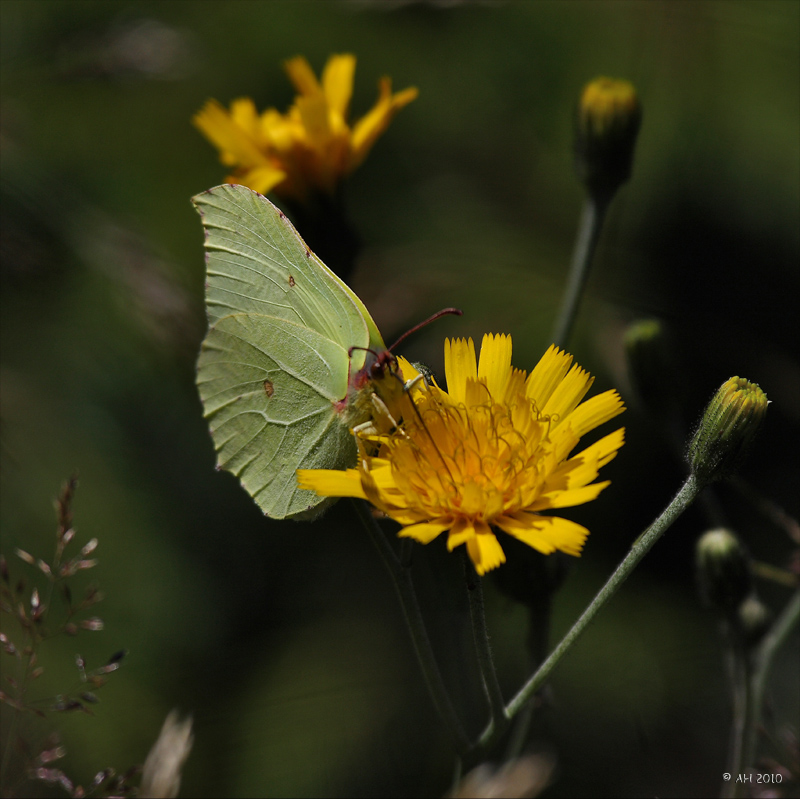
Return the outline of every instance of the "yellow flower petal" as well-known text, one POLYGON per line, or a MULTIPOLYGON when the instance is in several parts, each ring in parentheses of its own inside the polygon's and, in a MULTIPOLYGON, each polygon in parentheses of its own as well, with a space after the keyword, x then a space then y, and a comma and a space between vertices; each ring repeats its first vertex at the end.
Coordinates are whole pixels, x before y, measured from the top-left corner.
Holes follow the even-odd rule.
POLYGON ((550 396, 542 410, 543 415, 552 417, 557 423, 564 421, 567 417, 577 406, 586 394, 595 380, 579 366, 573 365, 567 374, 550 396))
POLYGON ((487 572, 506 562, 506 558, 501 546, 494 534, 490 531, 485 534, 479 534, 467 542, 467 551, 479 576, 483 576, 487 572))
POLYGON ((547 478, 544 487, 544 491, 551 491, 558 487, 564 489, 570 489, 582 487, 597 477, 599 469, 613 459, 624 442, 624 428, 620 428, 613 433, 606 436, 565 462, 547 478))
POLYGON ((298 488, 312 490, 323 496, 367 498, 362 488, 361 475, 358 469, 350 469, 345 471, 337 470, 308 470, 302 469, 297 471, 298 488))
POLYGON ((463 518, 458 518, 450 530, 447 543, 448 551, 451 551, 458 546, 473 538, 477 535, 475 527, 475 523, 471 520, 463 518))
POLYGON ((370 473, 377 488, 382 491, 388 491, 396 488, 396 484, 392 467, 389 459, 375 458, 371 458, 370 473))
POLYGON ((364 497, 370 501, 374 506, 385 512, 386 512, 395 505, 388 495, 388 490, 381 491, 377 484, 377 479, 381 477, 381 473, 364 467, 368 461, 366 459, 362 461, 362 467, 359 472, 360 478, 360 484, 364 497))
POLYGON ((328 105, 344 119, 346 120, 353 87, 356 58, 351 54, 341 54, 330 57, 323 71, 322 78, 322 86, 328 105))
POLYGON ((540 411, 543 409, 553 392, 564 378, 572 362, 572 356, 558 349, 555 345, 551 345, 528 377, 526 391, 528 398, 532 400, 540 411))
POLYGON ((487 385, 483 381, 476 379, 467 379, 464 394, 462 400, 463 404, 468 408, 474 408, 487 405, 493 401, 487 385))
MULTIPOLYGON (((574 431, 571 423, 560 425, 551 425, 548 430, 548 436, 551 447, 548 455, 557 463, 563 461, 575 447, 579 441, 579 437, 574 431)), ((548 473, 552 473, 551 469, 556 467, 548 467, 548 473)))
POLYGON ((615 390, 609 390, 601 394, 591 398, 576 408, 569 416, 569 425, 577 436, 581 436, 623 412, 625 408, 621 398, 615 390))
POLYGON ((450 523, 432 522, 413 524, 403 527, 398 534, 401 537, 409 537, 423 544, 429 543, 450 527, 450 523))
POLYGON ((286 174, 282 171, 271 166, 258 166, 243 173, 237 176, 231 176, 225 180, 230 183, 238 183, 248 187, 262 194, 266 194, 285 180, 286 174))
POLYGON ((598 466, 602 467, 615 458, 619 449, 623 446, 625 438, 625 428, 623 427, 600 439, 592 445, 584 450, 575 457, 593 458, 597 459, 598 466))
MULTIPOLYGON (((527 373, 523 370, 517 369, 512 367, 510 376, 506 386, 506 393, 504 397, 498 397, 497 401, 508 403, 520 397, 525 395, 525 382, 527 378, 527 373)), ((530 405, 526 403, 523 404, 517 403, 517 407, 524 408, 528 411, 528 415, 530 415, 530 405)))
POLYGON ((593 500, 610 484, 610 480, 578 488, 555 491, 551 494, 544 494, 530 505, 529 509, 533 511, 576 506, 593 500))
MULTIPOLYGON (((387 514, 395 521, 402 525, 415 525, 419 523, 431 521, 429 515, 422 510, 415 510, 391 509, 387 514)), ((452 525, 452 520, 448 520, 445 524, 445 529, 447 529, 452 525)), ((403 530, 397 533, 399 537, 403 530)), ((433 523, 437 523, 435 519, 433 523)))
POLYGON ((230 116, 235 125, 243 129, 254 142, 258 142, 261 132, 261 127, 260 118, 254 103, 251 98, 241 98, 231 102, 230 112, 230 116))
POLYGON ((478 378, 484 382, 495 401, 504 401, 506 394, 506 388, 511 376, 512 341, 510 336, 504 335, 493 336, 489 334, 485 334, 482 342, 478 367, 478 378))
POLYGON ((468 380, 477 380, 477 369, 473 339, 467 340, 463 339, 445 340, 445 373, 448 392, 454 403, 464 403, 466 395, 466 385, 468 380))
POLYGON ((412 363, 402 356, 398 356, 397 360, 399 369, 403 382, 407 383, 414 380, 420 376, 419 371, 414 367, 412 363))
POLYGON ((247 132, 236 124, 228 113, 217 101, 212 99, 193 117, 192 121, 221 151, 224 163, 230 165, 237 163, 250 167, 258 165, 269 166, 269 162, 259 149, 255 141, 249 136, 247 132))
POLYGON ((577 523, 558 517, 542 516, 522 512, 510 517, 503 517, 496 522, 498 526, 505 531, 544 554, 550 554, 558 549, 572 555, 579 555, 589 531, 577 523))
POLYGON ((380 83, 380 91, 379 98, 372 110, 359 120, 352 130, 352 149, 348 168, 350 172, 360 165, 378 138, 388 127, 395 114, 418 96, 418 90, 412 87, 391 96, 391 81, 387 78, 383 78, 380 83))
POLYGON ((284 67, 291 81, 295 88, 301 95, 308 96, 318 93, 322 91, 321 87, 316 77, 307 60, 302 56, 297 56, 288 60, 284 63, 284 67))
POLYGON ((298 110, 307 142, 310 146, 322 153, 328 145, 332 135, 327 104, 322 94, 316 94, 297 98, 295 106, 298 110))
POLYGON ((262 139, 267 143, 267 147, 279 158, 290 156, 296 142, 302 138, 302 131, 299 123, 287 118, 274 109, 268 109, 260 116, 260 129, 262 139))

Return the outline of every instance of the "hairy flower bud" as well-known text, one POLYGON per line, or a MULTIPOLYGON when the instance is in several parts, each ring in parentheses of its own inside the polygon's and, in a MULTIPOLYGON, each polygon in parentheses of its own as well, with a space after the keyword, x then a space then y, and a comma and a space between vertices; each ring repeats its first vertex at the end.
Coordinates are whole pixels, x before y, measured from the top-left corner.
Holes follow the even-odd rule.
POLYGON ((575 145, 575 161, 578 174, 592 195, 609 197, 630 178, 636 139, 641 125, 642 113, 635 88, 627 81, 599 76, 584 87, 577 109, 575 145))
POLYGON ((703 599, 709 606, 722 610, 735 610, 751 590, 751 578, 749 557, 737 537, 724 527, 707 531, 701 536, 696 545, 696 565, 699 590, 703 599))
POLYGON ((740 377, 732 377, 722 385, 708 405, 689 445, 687 456, 691 470, 698 480, 706 482, 724 477, 739 466, 764 418, 768 403, 766 395, 758 385, 740 377))

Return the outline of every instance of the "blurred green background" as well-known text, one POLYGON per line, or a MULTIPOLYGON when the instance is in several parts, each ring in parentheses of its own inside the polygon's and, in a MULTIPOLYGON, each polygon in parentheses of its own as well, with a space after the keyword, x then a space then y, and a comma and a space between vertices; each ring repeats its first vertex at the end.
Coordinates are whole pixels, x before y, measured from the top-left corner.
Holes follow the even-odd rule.
MULTIPOLYGON (((80 483, 74 510, 79 543, 98 536, 100 565, 75 582, 100 582, 105 630, 50 643, 40 697, 72 685, 76 651, 95 667, 121 648, 130 652, 103 692, 94 718, 63 714, 27 731, 33 741, 56 725, 68 750, 64 770, 85 785, 100 768, 141 763, 171 707, 194 715, 196 742, 184 773, 184 796, 442 795, 451 778, 451 749, 426 695, 393 590, 373 549, 345 502, 316 524, 268 522, 232 477, 214 471, 214 455, 194 385, 194 364, 204 330, 202 232, 188 198, 222 180, 226 169, 189 120, 208 98, 252 97, 260 108, 287 109, 294 95, 280 63, 302 53, 318 72, 332 52, 358 55, 353 111, 357 118, 372 106, 381 74, 420 91, 347 184, 348 209, 364 243, 353 283, 388 341, 441 306, 456 305, 465 315, 440 322, 410 340, 403 353, 441 371, 443 336, 511 332, 516 366, 531 369, 548 344, 583 198, 571 165, 571 115, 582 84, 600 74, 630 79, 640 92, 645 113, 632 179, 612 205, 570 350, 597 378, 595 390, 618 386, 628 401, 626 447, 606 471, 613 484, 597 501, 570 514, 593 531, 555 601, 553 640, 560 636, 680 483, 684 468, 628 391, 621 339, 627 323, 644 316, 660 317, 672 331, 679 365, 676 386, 688 430, 715 388, 734 373, 757 381, 773 402, 744 474, 752 486, 799 517, 800 363, 796 322, 800 255, 800 4, 793 2, 198 2, 22 2, 2 0, 2 406, 2 549, 49 557, 55 537, 52 501, 66 477, 77 471, 80 483)), ((553 703, 533 725, 531 747, 555 753, 559 765, 547 796, 713 796, 724 769, 731 713, 715 619, 697 600, 692 567, 694 541, 710 522, 694 508, 669 532, 552 677, 553 703)), ((439 541, 416 552, 415 573, 437 653, 471 731, 486 721, 459 579, 460 564, 439 541)), ((489 622, 507 697, 524 679, 525 612, 488 583, 489 622)), ((786 566, 791 542, 734 490, 722 486, 716 495, 724 516, 758 559, 786 566)), ((770 686, 771 732, 799 716, 796 634, 778 660, 770 686)), ((787 600, 788 590, 760 584, 761 597, 776 610, 787 600)), ((28 568, 12 557, 13 575, 28 568)))

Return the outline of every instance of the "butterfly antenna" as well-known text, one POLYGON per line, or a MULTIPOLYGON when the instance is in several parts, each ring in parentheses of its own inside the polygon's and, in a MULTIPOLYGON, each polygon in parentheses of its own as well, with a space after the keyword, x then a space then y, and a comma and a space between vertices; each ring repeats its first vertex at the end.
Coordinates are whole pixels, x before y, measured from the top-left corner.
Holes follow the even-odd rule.
POLYGON ((355 350, 360 350, 369 353, 373 354, 377 359, 378 353, 370 348, 363 347, 354 345, 348 349, 348 358, 352 358, 352 352, 355 350))
POLYGON ((464 314, 462 310, 452 307, 443 309, 434 314, 427 319, 408 330, 387 349, 390 351, 394 351, 396 347, 412 334, 441 317, 447 315, 453 315, 460 316, 464 314))

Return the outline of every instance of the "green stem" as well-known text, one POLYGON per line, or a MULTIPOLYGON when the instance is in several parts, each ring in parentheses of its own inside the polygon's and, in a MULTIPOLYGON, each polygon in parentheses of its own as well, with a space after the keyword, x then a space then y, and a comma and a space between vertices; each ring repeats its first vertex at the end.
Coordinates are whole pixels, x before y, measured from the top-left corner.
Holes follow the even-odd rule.
POLYGON ((744 768, 752 768, 755 763, 758 733, 762 723, 763 698, 769 673, 776 654, 800 619, 800 590, 797 590, 783 610, 753 655, 752 661, 748 711, 746 728, 744 732, 742 763, 744 768))
POLYGON ((371 513, 366 502, 354 500, 355 509, 392 578, 427 686, 440 717, 451 733, 458 753, 463 756, 470 750, 471 745, 455 712, 435 658, 420 609, 409 570, 403 566, 371 513))
POLYGON ((577 313, 578 305, 586 283, 590 267, 611 197, 593 197, 589 195, 585 200, 573 253, 568 282, 557 320, 554 327, 552 341, 562 349, 566 346, 577 313))
POLYGON ((464 546, 464 573, 478 662, 485 693, 490 706, 491 727, 498 733, 508 725, 508 719, 505 713, 505 705, 494 665, 486 622, 481 578, 476 573, 464 546))
MULTIPOLYGON (((551 654, 511 701, 505 709, 509 718, 513 718, 534 695, 558 663, 582 633, 597 613, 616 592, 655 543, 696 498, 703 487, 694 476, 690 475, 669 505, 633 544, 630 551, 604 586, 551 654)), ((484 732, 479 741, 479 746, 486 747, 492 743, 495 734, 490 725, 484 732)))
MULTIPOLYGON (((527 646, 530 670, 532 672, 539 667, 546 657, 550 633, 550 623, 552 600, 552 591, 544 591, 528 604, 528 635, 527 646)), ((533 697, 516 716, 504 757, 505 762, 518 758, 524 748, 536 708, 541 706, 541 697, 533 697)))
POLYGON ((749 656, 743 645, 740 633, 730 620, 726 623, 725 636, 727 643, 726 659, 729 665, 733 705, 733 719, 729 749, 728 773, 734 776, 722 784, 721 799, 730 799, 736 795, 738 788, 737 775, 743 774, 743 745, 745 732, 748 727, 748 716, 751 706, 751 693, 749 656))

